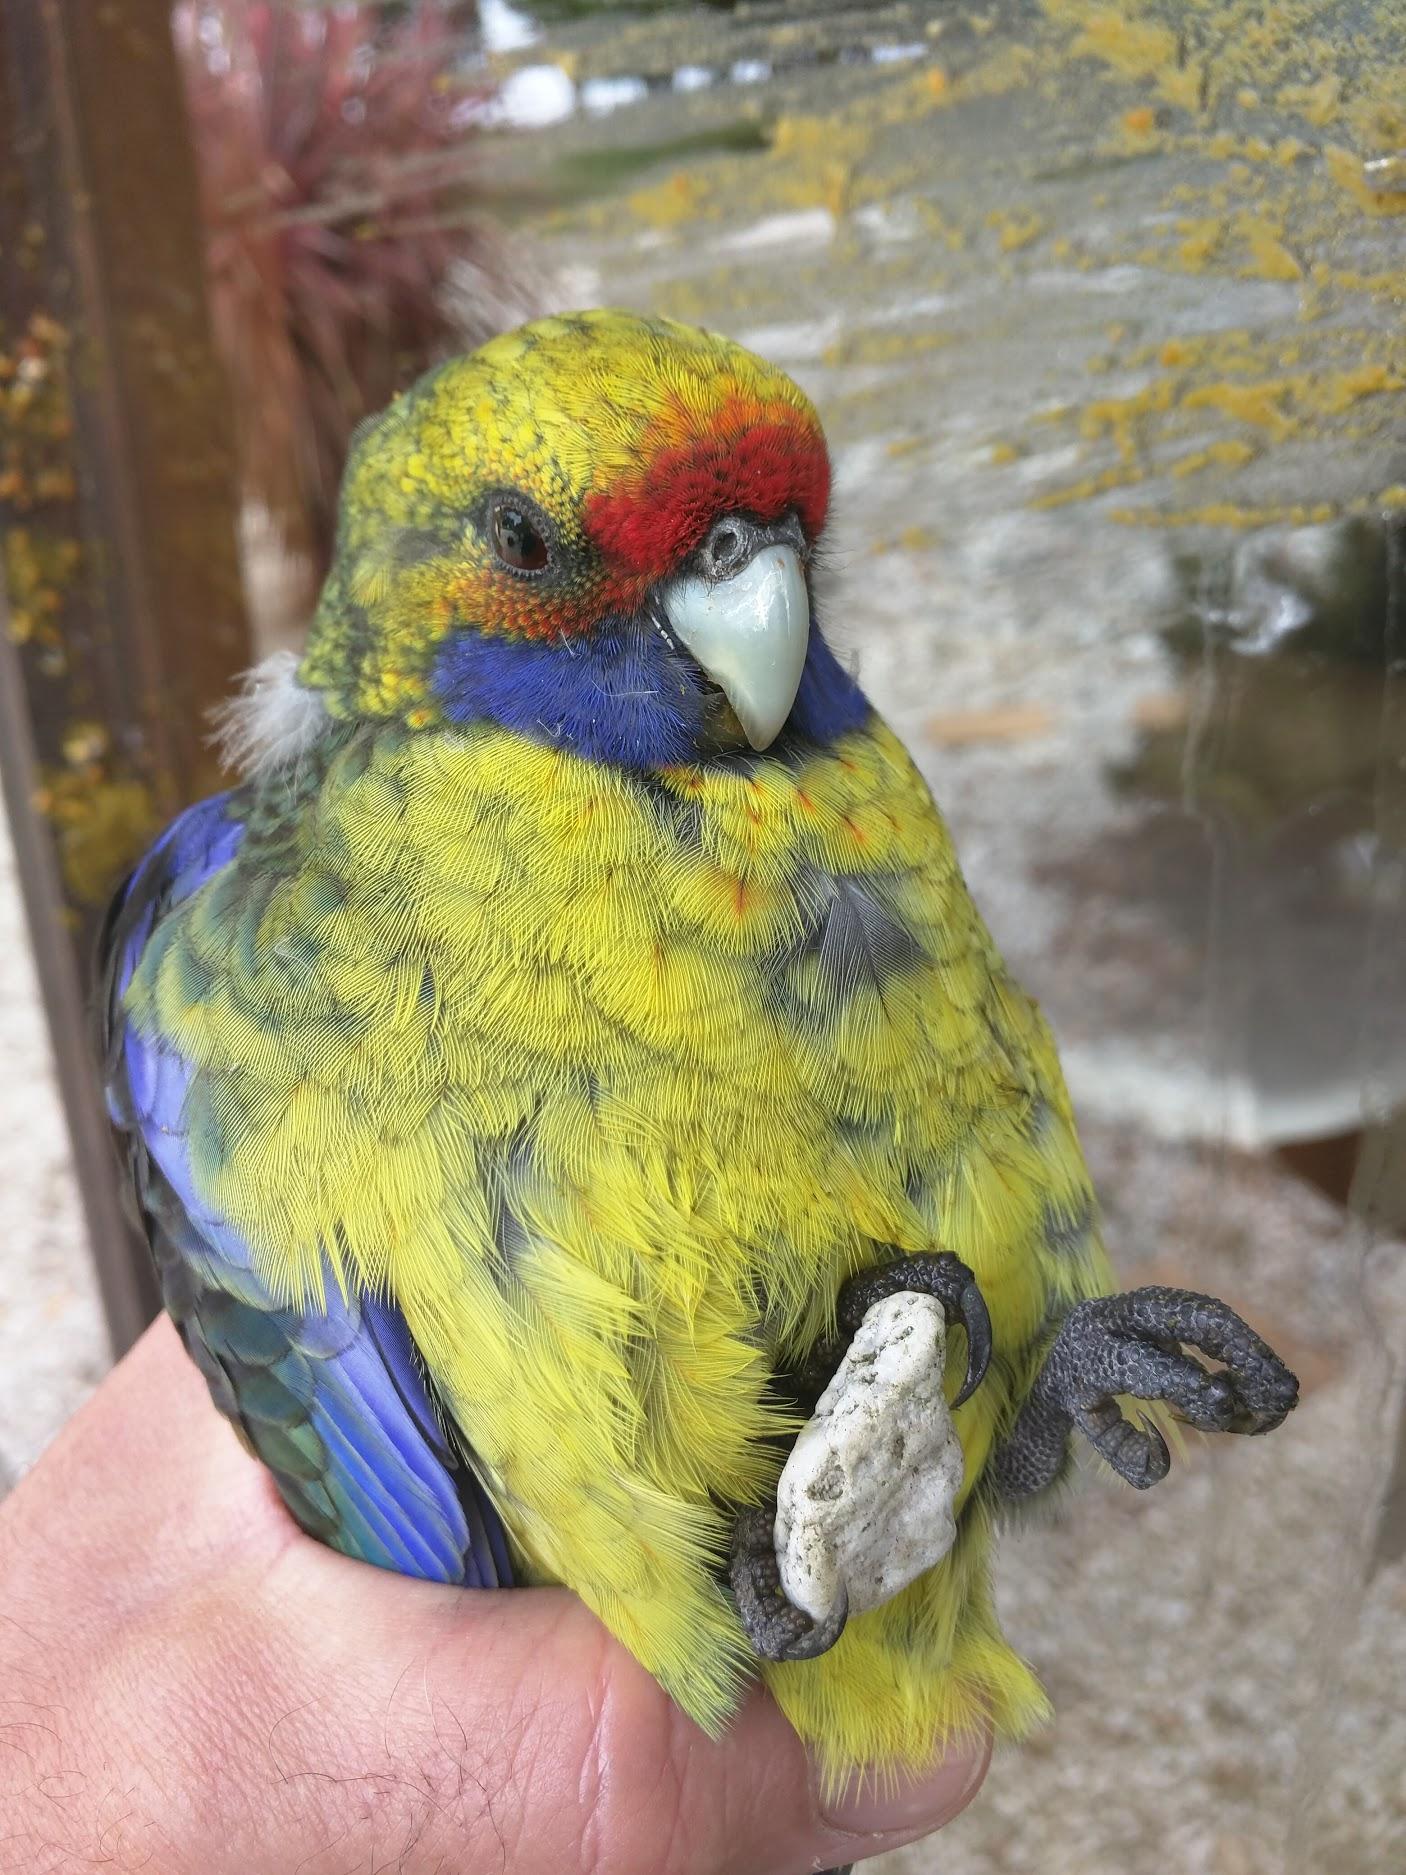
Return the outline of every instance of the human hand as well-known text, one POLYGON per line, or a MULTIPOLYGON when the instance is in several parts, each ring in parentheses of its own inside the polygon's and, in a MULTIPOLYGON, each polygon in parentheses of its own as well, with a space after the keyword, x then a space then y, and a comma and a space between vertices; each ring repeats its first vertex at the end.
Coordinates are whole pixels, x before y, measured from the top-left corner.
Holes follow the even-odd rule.
POLYGON ((941 1827, 972 1798, 986 1758, 951 1758, 885 1802, 870 1794, 823 1807, 799 1741, 759 1691, 718 1744, 701 1735, 577 1599, 563 1590, 467 1591, 408 1581, 341 1558, 296 1530, 263 1471, 220 1421, 168 1322, 155 1325, 0 1510, 0 1870, 52 1875, 98 1866, 164 1875, 461 1875, 797 1875, 880 1853, 941 1827))

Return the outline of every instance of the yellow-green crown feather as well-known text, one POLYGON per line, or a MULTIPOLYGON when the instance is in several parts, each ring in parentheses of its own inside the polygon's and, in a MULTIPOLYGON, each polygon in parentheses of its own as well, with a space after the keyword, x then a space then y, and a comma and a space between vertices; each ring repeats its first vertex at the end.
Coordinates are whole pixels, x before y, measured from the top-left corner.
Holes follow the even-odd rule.
POLYGON ((604 309, 537 321, 433 370, 358 434, 345 480, 335 561, 314 620, 300 680, 325 692, 332 713, 429 719, 436 713, 430 674, 436 648, 457 628, 528 639, 570 635, 638 604, 652 582, 668 573, 730 502, 768 518, 790 507, 818 534, 828 497, 828 463, 817 417, 807 398, 784 374, 724 337, 660 319, 604 309), (518 496, 550 524, 560 545, 564 573, 548 588, 516 577, 495 560, 488 534, 487 509, 495 496, 518 496))

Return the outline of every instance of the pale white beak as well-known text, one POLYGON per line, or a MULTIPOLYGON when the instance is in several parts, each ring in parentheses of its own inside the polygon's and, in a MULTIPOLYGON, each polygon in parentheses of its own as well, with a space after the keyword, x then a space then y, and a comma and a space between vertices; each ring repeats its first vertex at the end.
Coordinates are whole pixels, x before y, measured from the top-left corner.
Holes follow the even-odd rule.
POLYGON ((701 667, 724 691, 752 748, 759 751, 771 745, 788 717, 798 689, 807 653, 810 619, 807 586, 796 549, 786 544, 765 544, 743 568, 721 580, 710 581, 698 575, 679 576, 664 589, 662 597, 670 627, 701 667))

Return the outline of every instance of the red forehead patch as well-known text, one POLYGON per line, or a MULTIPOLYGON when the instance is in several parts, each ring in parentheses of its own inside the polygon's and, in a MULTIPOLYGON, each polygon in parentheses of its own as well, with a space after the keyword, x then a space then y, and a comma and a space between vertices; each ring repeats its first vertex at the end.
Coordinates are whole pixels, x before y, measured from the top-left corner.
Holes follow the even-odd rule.
POLYGON ((585 531, 609 561, 635 577, 651 579, 666 577, 701 542, 714 521, 728 513, 742 510, 764 521, 774 520, 794 507, 811 539, 821 531, 828 506, 830 467, 824 441, 800 411, 762 416, 744 426, 661 450, 625 486, 590 494, 584 508, 585 531))

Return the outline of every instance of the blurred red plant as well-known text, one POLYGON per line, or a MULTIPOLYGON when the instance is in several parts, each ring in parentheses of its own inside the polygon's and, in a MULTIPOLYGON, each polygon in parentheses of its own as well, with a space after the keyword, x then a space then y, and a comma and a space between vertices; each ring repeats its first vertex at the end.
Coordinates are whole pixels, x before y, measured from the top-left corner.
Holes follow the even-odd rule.
POLYGON ((468 141, 482 88, 463 74, 464 56, 476 43, 476 6, 440 0, 401 4, 311 4, 301 0, 183 0, 173 14, 200 173, 212 322, 233 393, 246 501, 266 508, 285 550, 306 557, 313 582, 325 571, 335 528, 336 494, 352 430, 436 358, 465 347, 465 307, 444 290, 456 265, 468 262, 476 278, 491 282, 504 271, 505 252, 491 225, 472 211, 468 141))

